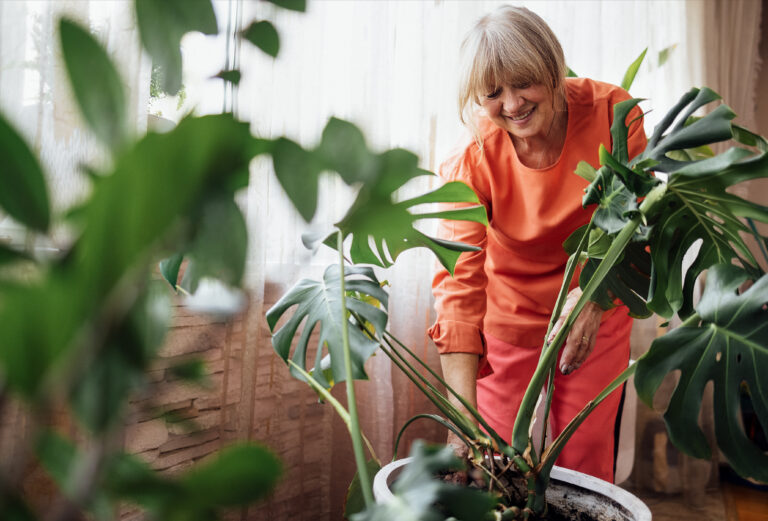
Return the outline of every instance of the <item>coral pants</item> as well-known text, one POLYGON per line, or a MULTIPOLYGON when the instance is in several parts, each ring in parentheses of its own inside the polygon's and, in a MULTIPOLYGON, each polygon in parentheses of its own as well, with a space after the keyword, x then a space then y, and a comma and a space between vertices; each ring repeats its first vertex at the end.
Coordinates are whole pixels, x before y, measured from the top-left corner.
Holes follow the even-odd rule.
MULTIPOLYGON (((593 352, 579 368, 567 376, 556 370, 550 419, 551 431, 554 436, 560 433, 577 413, 623 370, 629 365, 629 342, 632 320, 621 308, 601 324, 593 352)), ((477 397, 479 411, 497 433, 508 442, 511 437, 512 428, 528 382, 533 374, 539 358, 540 348, 514 346, 486 334, 487 357, 494 373, 477 381, 477 397)), ((622 390, 618 388, 598 406, 576 431, 558 458, 557 465, 583 472, 610 482, 614 482, 614 428, 622 390)))

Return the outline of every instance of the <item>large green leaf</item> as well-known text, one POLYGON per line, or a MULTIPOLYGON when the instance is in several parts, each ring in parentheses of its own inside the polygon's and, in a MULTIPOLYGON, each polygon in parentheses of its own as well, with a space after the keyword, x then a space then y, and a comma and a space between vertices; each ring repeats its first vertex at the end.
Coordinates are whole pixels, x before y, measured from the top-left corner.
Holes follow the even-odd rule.
POLYGON ((135 0, 135 7, 140 37, 143 45, 156 65, 160 66, 163 72, 162 79, 162 89, 169 94, 175 94, 180 90, 182 79, 182 59, 180 47, 181 38, 188 32, 197 31, 210 35, 218 33, 217 22, 211 0, 135 0))
POLYGON ((47 187, 42 169, 37 159, 23 139, 1 115, 0 118, 0 154, 3 158, 4 165, 0 170, 0 207, 17 221, 36 230, 46 232, 50 221, 50 213, 47 187))
POLYGON ((442 471, 463 469, 463 464, 450 447, 428 446, 418 440, 413 446, 411 452, 413 459, 399 475, 392 487, 394 497, 387 502, 375 504, 362 512, 350 516, 350 521, 442 521, 446 518, 468 520, 493 519, 491 513, 497 501, 494 497, 479 490, 442 481, 435 475, 442 471))
POLYGON ((459 182, 450 182, 427 194, 398 202, 394 201, 394 191, 411 178, 425 174, 417 166, 417 156, 403 150, 390 150, 380 157, 380 167, 361 189, 355 202, 337 226, 347 236, 353 236, 349 254, 354 262, 368 263, 384 267, 390 266, 402 252, 415 247, 426 247, 433 251, 443 266, 452 274, 461 251, 477 251, 476 247, 431 237, 416 229, 413 224, 422 219, 447 219, 472 221, 488 225, 484 206, 479 205, 448 210, 420 213, 412 211, 415 207, 428 203, 451 203, 478 202, 477 196, 468 186, 459 182))
POLYGON ((404 149, 391 149, 377 155, 369 150, 359 129, 350 123, 336 118, 331 118, 323 131, 321 143, 314 150, 307 150, 284 137, 274 141, 270 147, 278 180, 301 215, 308 221, 313 217, 317 204, 317 187, 320 173, 326 170, 337 171, 347 184, 360 187, 357 198, 342 220, 336 225, 346 237, 352 235, 350 254, 353 262, 373 264, 384 267, 390 266, 401 252, 411 248, 426 247, 432 250, 444 266, 452 273, 456 261, 462 251, 477 251, 476 247, 430 237, 417 230, 413 223, 422 219, 441 219, 468 220, 487 224, 485 209, 479 205, 435 212, 413 213, 414 207, 431 203, 478 203, 477 195, 468 187, 460 182, 449 183, 434 191, 412 199, 395 202, 395 192, 411 179, 432 174, 418 167, 418 157, 404 149))
POLYGON ((240 285, 245 269, 247 242, 247 227, 240 209, 231 196, 223 196, 206 202, 203 206, 197 231, 190 247, 188 255, 194 266, 195 278, 190 282, 189 291, 194 293, 201 277, 211 277, 233 286, 240 285))
MULTIPOLYGON (((255 149, 247 124, 236 122, 230 114, 185 119, 169 133, 149 134, 129 150, 117 156, 114 172, 97 184, 91 200, 85 209, 85 228, 62 264, 55 266, 47 277, 31 286, 10 289, 0 304, 0 320, 4 325, 4 344, 0 354, 0 366, 7 385, 26 393, 31 393, 45 383, 46 372, 57 357, 69 349, 76 333, 82 333, 103 310, 107 299, 128 273, 137 278, 135 267, 150 260, 149 255, 159 247, 163 239, 174 239, 179 221, 190 221, 207 200, 240 184, 239 178, 248 176, 248 164, 255 149)), ((129 307, 116 309, 123 314, 129 307)))
POLYGON ((113 325, 106 335, 103 345, 89 360, 79 366, 80 376, 75 382, 72 388, 70 401, 77 418, 92 432, 103 433, 122 417, 123 408, 130 392, 145 381, 145 373, 149 368, 150 362, 162 344, 171 321, 171 305, 168 293, 159 282, 150 284, 149 288, 142 293, 127 316, 113 325))
POLYGON ((744 149, 733 148, 712 158, 691 163, 687 166, 670 174, 666 193, 657 216, 650 243, 654 266, 650 308, 667 318, 679 310, 684 317, 692 312, 692 298, 695 281, 701 272, 716 263, 727 263, 736 259, 756 277, 761 273, 759 265, 744 240, 744 234, 753 233, 741 219, 747 217, 763 222, 768 222, 768 208, 748 201, 726 191, 729 186, 745 180, 764 176, 768 170, 768 156, 764 155, 745 159, 752 154, 744 149), (686 254, 694 243, 701 244, 692 263, 684 273, 683 262, 686 254))
POLYGON ((111 148, 115 150, 126 143, 128 134, 125 93, 118 73, 105 51, 86 29, 71 21, 63 19, 59 22, 63 57, 74 94, 84 118, 91 128, 95 136, 111 148))
POLYGON ((654 341, 648 354, 639 361, 635 378, 639 396, 649 404, 666 374, 680 370, 680 378, 664 417, 673 443, 688 454, 703 458, 709 457, 710 449, 698 423, 702 395, 708 382, 714 382, 715 431, 718 445, 736 471, 742 475, 768 482, 768 456, 748 439, 740 423, 740 398, 742 389, 746 389, 763 428, 768 427, 768 387, 765 376, 768 372, 768 275, 763 276, 748 290, 739 296, 737 289, 749 275, 733 265, 718 265, 709 270, 706 288, 697 309, 700 320, 683 326, 654 341))
POLYGON ((223 448, 214 460, 205 463, 194 468, 183 477, 181 481, 193 509, 198 505, 205 507, 226 507, 243 506, 266 496, 274 487, 282 472, 280 462, 267 448, 260 445, 243 443, 223 448))
MULTIPOLYGON (((386 327, 387 315, 385 311, 350 295, 346 297, 346 309, 342 315, 340 284, 341 280, 339 267, 333 264, 327 268, 321 281, 302 279, 287 292, 266 314, 267 321, 273 334, 272 344, 279 356, 286 362, 290 359, 301 368, 309 372, 312 363, 309 359, 309 339, 319 324, 320 330, 317 334, 317 348, 314 359, 313 377, 326 387, 332 386, 324 375, 323 361, 326 350, 330 355, 330 366, 334 383, 346 380, 342 340, 342 325, 350 311, 372 324, 379 333, 386 327), (298 307, 280 328, 275 330, 278 321, 293 305, 298 307), (302 321, 304 325, 297 344, 291 355, 293 340, 302 321)), ((373 297, 386 309, 388 298, 371 268, 351 266, 345 268, 345 286, 346 290, 373 297)), ((364 363, 376 350, 378 343, 362 332, 359 328, 349 326, 349 337, 353 379, 365 379, 364 363)), ((304 379, 298 372, 292 371, 296 378, 304 379)))
POLYGON ((678 150, 684 150, 727 140, 732 137, 731 120, 736 116, 727 105, 721 105, 705 116, 690 123, 689 118, 697 110, 707 104, 720 99, 719 95, 710 89, 706 88, 699 89, 694 88, 682 96, 679 102, 671 109, 654 129, 645 151, 636 158, 635 162, 652 159, 658 162, 654 170, 664 172, 672 172, 690 164, 690 162, 671 159, 668 153, 678 150))

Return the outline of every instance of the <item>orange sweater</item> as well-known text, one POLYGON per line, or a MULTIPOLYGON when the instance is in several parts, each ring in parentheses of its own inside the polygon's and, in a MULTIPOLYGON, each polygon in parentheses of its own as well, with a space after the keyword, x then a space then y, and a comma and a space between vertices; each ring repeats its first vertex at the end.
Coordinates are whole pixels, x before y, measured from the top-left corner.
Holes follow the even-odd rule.
MULTIPOLYGON (((567 78, 566 83, 568 114, 567 132, 562 152, 556 163, 546 168, 534 169, 525 166, 518 160, 510 135, 486 119, 479 124, 485 150, 482 154, 474 141, 467 144, 440 166, 439 174, 446 180, 460 180, 471 186, 488 211, 489 227, 466 221, 441 221, 439 237, 481 246, 482 251, 462 253, 453 278, 442 268, 432 281, 438 319, 428 332, 441 353, 459 352, 484 354, 483 331, 514 345, 533 347, 542 345, 550 316, 561 284, 567 257, 561 243, 576 229, 589 221, 594 208, 582 209, 581 202, 587 182, 573 172, 581 159, 598 166, 598 148, 601 143, 611 150, 610 126, 613 118, 613 104, 631 97, 619 87, 583 78, 567 78)), ((641 152, 647 143, 642 124, 640 120, 631 126, 629 136, 630 158, 641 152)), ((641 113, 636 106, 627 119, 627 123, 641 113)))

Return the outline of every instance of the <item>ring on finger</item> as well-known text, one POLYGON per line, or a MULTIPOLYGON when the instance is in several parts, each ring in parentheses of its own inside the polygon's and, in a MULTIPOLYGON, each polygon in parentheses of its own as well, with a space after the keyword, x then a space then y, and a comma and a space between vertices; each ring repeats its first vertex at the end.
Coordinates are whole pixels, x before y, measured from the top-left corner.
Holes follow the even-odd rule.
POLYGON ((582 342, 582 344, 588 344, 589 340, 589 337, 587 336, 582 336, 581 340, 582 342))

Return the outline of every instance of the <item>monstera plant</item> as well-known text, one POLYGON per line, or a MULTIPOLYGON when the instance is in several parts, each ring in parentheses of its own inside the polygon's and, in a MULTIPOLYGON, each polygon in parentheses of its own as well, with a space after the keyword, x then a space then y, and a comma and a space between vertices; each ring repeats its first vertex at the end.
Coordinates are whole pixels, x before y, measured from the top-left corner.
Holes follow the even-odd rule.
MULTIPOLYGON (((744 396, 751 402, 763 426, 768 426, 768 396, 762 376, 768 362, 768 279, 744 239, 754 234, 764 255, 766 239, 758 234, 752 221, 768 222, 768 209, 731 193, 727 189, 743 181, 768 177, 768 146, 763 138, 732 123, 734 113, 722 104, 703 117, 693 117, 696 111, 720 98, 707 87, 687 92, 655 128, 644 151, 635 158, 628 157, 628 113, 641 100, 633 99, 615 105, 611 150, 599 148, 600 165, 580 164, 576 172, 590 182, 582 204, 595 209, 590 223, 577 230, 564 245, 570 256, 549 329, 563 310, 567 290, 579 264, 582 295, 555 336, 543 345, 539 365, 531 380, 515 422, 511 444, 506 443, 468 403, 386 329, 388 297, 370 265, 387 268, 405 248, 429 247, 450 273, 465 246, 428 237, 411 226, 417 220, 434 218, 484 221, 483 207, 464 205, 455 210, 415 213, 412 208, 422 203, 478 201, 467 187, 452 182, 421 197, 399 201, 392 195, 407 180, 420 174, 415 157, 401 150, 372 154, 354 128, 332 120, 318 148, 301 152, 304 171, 337 171, 346 182, 361 185, 357 200, 324 243, 338 251, 338 263, 328 268, 322 281, 301 280, 267 314, 275 349, 296 377, 306 381, 341 414, 352 436, 358 470, 356 481, 368 507, 351 519, 443 519, 450 515, 463 519, 529 519, 545 514, 550 469, 575 430, 599 403, 634 374, 639 395, 649 403, 665 375, 680 370, 680 379, 665 416, 671 440, 685 453, 706 458, 711 449, 696 422, 705 385, 714 380, 717 444, 734 468, 742 475, 768 482, 768 457, 749 440, 739 423, 739 405, 744 396), (419 457, 408 481, 393 504, 372 505, 369 471, 377 467, 375 456, 366 464, 351 380, 366 377, 363 362, 377 350, 387 355, 435 405, 442 415, 418 415, 435 419, 459 435, 470 449, 470 459, 493 495, 491 502, 481 493, 466 496, 452 484, 431 481, 423 470, 458 464, 450 453, 418 449, 419 457), (666 318, 680 317, 682 325, 654 342, 647 354, 627 369, 585 407, 553 442, 539 453, 530 433, 537 400, 553 374, 558 354, 578 313, 590 299, 607 308, 625 303, 634 317, 647 317, 654 312, 666 318), (345 380, 350 410, 336 401, 327 389, 345 380), (706 288, 698 306, 693 297, 695 282, 706 272, 706 288), (442 388, 465 404, 472 418, 466 417, 451 404, 442 388), (735 139, 737 145, 716 155, 708 145, 735 139), (499 473, 515 469, 516 477, 502 479, 499 473), (754 285, 740 292, 747 279, 754 285)), ((317 205, 301 188, 282 183, 306 219, 317 205)), ((277 174, 290 163, 287 158, 274 155, 277 174)))

